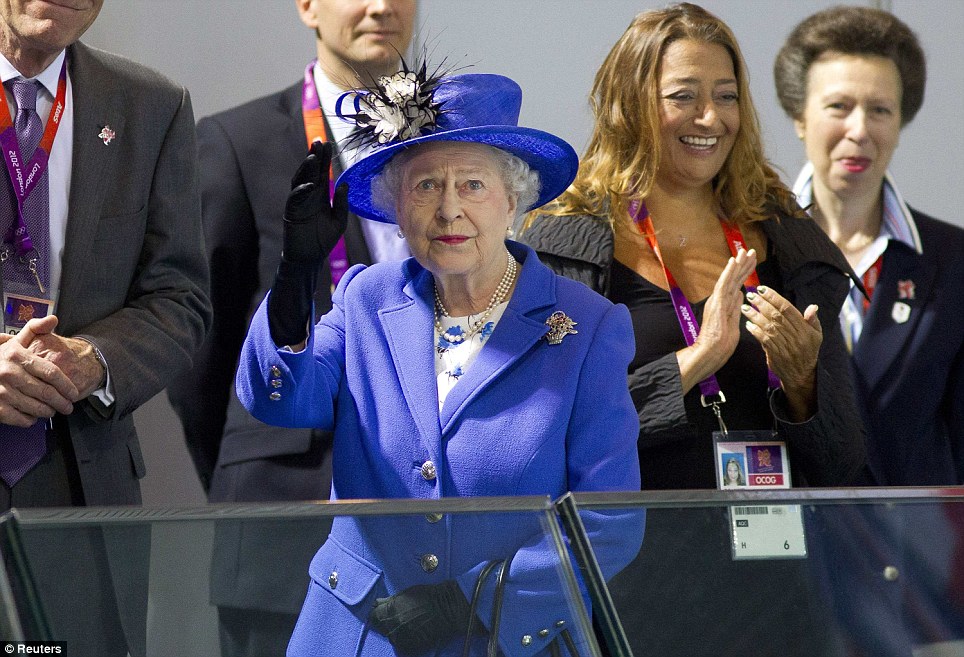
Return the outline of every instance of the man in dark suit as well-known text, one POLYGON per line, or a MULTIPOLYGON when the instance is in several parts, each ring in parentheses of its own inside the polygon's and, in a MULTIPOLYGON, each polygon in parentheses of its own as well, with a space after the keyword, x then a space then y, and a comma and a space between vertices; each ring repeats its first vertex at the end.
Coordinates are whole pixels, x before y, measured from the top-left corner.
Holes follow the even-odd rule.
MULTIPOLYGON (((131 412, 164 388, 173 374, 187 369, 211 321, 207 270, 202 243, 193 118, 188 91, 153 71, 128 60, 86 47, 77 41, 99 13, 103 0, 74 0, 57 4, 32 0, 8 0, 0 4, 0 68, 9 115, 3 154, 9 166, 18 151, 26 166, 28 185, 10 185, 19 177, 3 175, 0 214, 3 243, 4 333, 0 347, 0 443, 3 507, 138 504, 144 467, 131 412), (36 146, 25 138, 31 121, 45 126, 44 138, 36 146), (31 250, 22 244, 21 229, 32 236, 31 250), (24 282, 17 268, 26 266, 32 276, 24 282), (41 215, 27 208, 36 202, 44 206, 41 215)), ((67 640, 72 654, 143 654, 149 536, 146 532, 86 533, 24 532, 27 554, 41 590, 74 603, 46 605, 54 635, 67 640), (111 633, 119 613, 125 632, 111 633)))
MULTIPOLYGON (((292 178, 313 140, 344 142, 352 125, 334 118, 334 106, 340 93, 395 71, 412 35, 416 0, 295 0, 302 20, 316 34, 317 62, 309 64, 303 80, 281 91, 201 120, 198 125, 203 221, 211 269, 214 327, 197 358, 195 368, 169 389, 170 399, 183 424, 188 447, 211 502, 251 502, 328 499, 331 479, 331 434, 316 431, 279 429, 257 422, 241 407, 233 391, 234 371, 250 318, 272 284, 281 255, 282 215, 292 178)), ((212 600, 219 608, 222 648, 225 655, 283 655, 307 587, 307 564, 327 534, 327 523, 221 522, 217 529, 212 575, 212 600)), ((321 267, 314 306, 319 315, 331 308, 331 287, 349 265, 407 257, 407 244, 396 235, 395 227, 352 216, 345 234, 341 258, 334 256, 321 267)), ((335 176, 359 154, 346 145, 333 165, 335 176)))

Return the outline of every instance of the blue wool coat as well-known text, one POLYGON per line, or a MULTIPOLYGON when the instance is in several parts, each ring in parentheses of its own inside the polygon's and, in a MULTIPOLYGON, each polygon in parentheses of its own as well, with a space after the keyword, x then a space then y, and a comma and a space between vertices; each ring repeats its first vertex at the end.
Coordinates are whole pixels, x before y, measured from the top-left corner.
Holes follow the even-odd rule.
MULTIPOLYGON (((456 496, 560 495, 568 491, 639 490, 638 420, 623 376, 635 350, 628 310, 612 304, 582 285, 551 273, 528 247, 510 242, 506 244, 522 264, 516 289, 494 333, 439 410, 434 364, 433 276, 414 260, 350 268, 333 295, 334 307, 315 327, 303 352, 280 351, 270 339, 265 301, 255 315, 242 352, 237 381, 239 399, 262 422, 290 427, 316 427, 335 431, 332 498, 434 498, 456 496), (546 317, 560 310, 576 322, 576 331, 554 346, 545 341, 546 317)), ((572 617, 559 590, 556 552, 536 517, 451 515, 436 521, 424 518, 337 518, 329 539, 312 560, 308 595, 289 648, 289 655, 395 655, 387 639, 368 629, 367 618, 374 600, 415 585, 455 579, 468 599, 487 560, 512 557, 499 641, 506 655, 534 655, 545 649, 572 617), (424 555, 436 555, 439 565, 430 573, 422 566, 424 555), (526 647, 520 639, 527 634, 534 640, 526 647)), ((636 555, 642 538, 642 516, 629 514, 586 514, 582 517, 607 577, 636 555)), ((494 579, 490 577, 480 597, 478 617, 489 625, 494 579)), ((458 636, 437 654, 459 654, 462 640, 458 636)))

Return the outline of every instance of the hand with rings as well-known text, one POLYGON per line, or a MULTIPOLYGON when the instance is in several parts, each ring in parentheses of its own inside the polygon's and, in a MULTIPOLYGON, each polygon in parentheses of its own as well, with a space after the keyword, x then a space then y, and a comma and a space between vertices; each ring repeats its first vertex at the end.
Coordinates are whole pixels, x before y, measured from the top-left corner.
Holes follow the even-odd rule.
POLYGON ((810 305, 802 313, 784 297, 770 288, 761 285, 755 293, 749 291, 746 296, 747 302, 741 306, 741 311, 746 320, 746 328, 760 343, 764 350, 769 368, 779 377, 795 421, 803 421, 812 416, 816 409, 816 367, 823 336, 817 305, 810 305))

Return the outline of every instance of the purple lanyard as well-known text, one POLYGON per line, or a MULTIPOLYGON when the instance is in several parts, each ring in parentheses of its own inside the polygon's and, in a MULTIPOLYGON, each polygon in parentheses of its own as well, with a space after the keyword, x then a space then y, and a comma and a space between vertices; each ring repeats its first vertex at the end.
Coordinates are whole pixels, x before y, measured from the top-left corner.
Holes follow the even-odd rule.
POLYGON ((66 98, 66 84, 67 60, 65 56, 58 80, 57 94, 49 113, 47 123, 41 140, 28 162, 24 163, 24 154, 21 154, 16 131, 6 101, 6 92, 0 84, 0 144, 8 173, 17 203, 17 214, 14 222, 7 230, 4 241, 15 246, 18 255, 23 256, 34 250, 32 242, 23 215, 23 207, 26 200, 47 169, 51 150, 64 113, 66 98))
MULTIPOLYGON (((663 260, 658 244, 651 218, 644 203, 634 199, 629 206, 629 212, 634 224, 650 245, 660 263, 666 277, 675 312, 687 346, 692 346, 695 342, 700 330, 693 308, 663 260)), ((711 407, 718 419, 723 432, 727 432, 718 405, 726 401, 715 374, 711 374, 698 383, 701 394, 701 404, 705 407, 711 407)), ((725 233, 732 255, 735 257, 739 248, 746 250, 746 244, 737 226, 721 220, 721 224, 725 233)), ((748 292, 755 292, 759 283, 758 276, 754 270, 743 285, 748 292)), ((779 377, 768 367, 768 384, 771 389, 780 388, 779 377)))
MULTIPOLYGON (((314 141, 329 141, 319 97, 314 80, 313 70, 318 60, 312 60, 307 66, 305 70, 303 85, 302 101, 304 124, 309 148, 314 141)), ((340 237, 328 257, 332 280, 332 289, 337 285, 349 267, 344 237, 340 237)), ((332 169, 329 169, 329 195, 330 201, 334 196, 335 179, 332 169)))

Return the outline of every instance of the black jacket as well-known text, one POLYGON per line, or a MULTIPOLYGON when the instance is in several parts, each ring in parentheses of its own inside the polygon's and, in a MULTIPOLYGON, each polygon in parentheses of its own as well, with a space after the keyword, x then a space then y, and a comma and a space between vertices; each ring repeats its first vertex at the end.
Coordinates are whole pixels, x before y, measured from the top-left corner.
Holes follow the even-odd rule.
MULTIPOLYGON (((824 336, 817 363, 818 411, 805 423, 788 422, 783 393, 778 390, 771 397, 771 407, 780 435, 787 441, 796 486, 838 486, 852 483, 865 462, 866 452, 862 423, 856 406, 847 353, 838 325, 838 314, 849 289, 850 268, 843 256, 813 220, 782 217, 762 221, 761 227, 769 243, 769 255, 776 263, 785 289, 777 290, 801 310, 817 303, 824 336)), ((537 252, 541 260, 556 272, 584 283, 603 295, 608 294, 614 247, 613 231, 606 217, 585 215, 557 216, 538 215, 519 238, 537 252)), ((675 354, 671 353, 629 373, 628 382, 640 417, 640 450, 665 442, 668 436, 681 433, 689 425, 683 401, 681 377, 675 354)))

